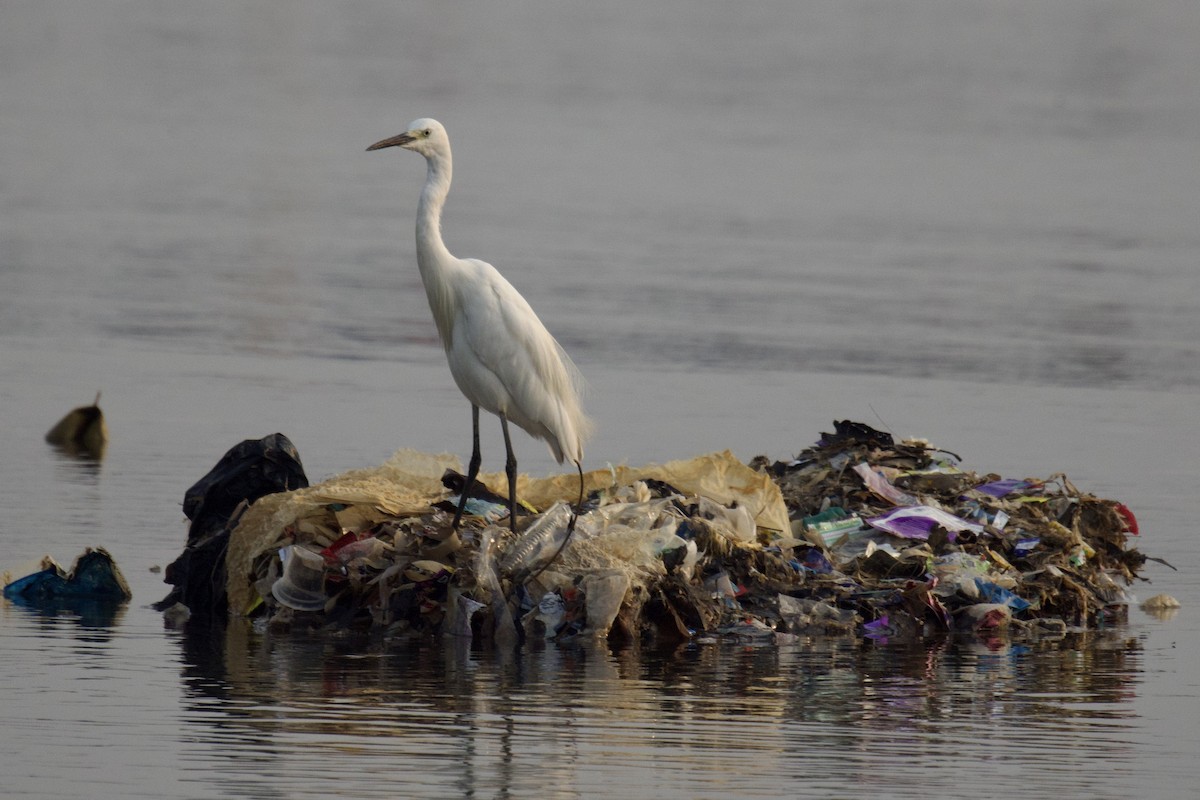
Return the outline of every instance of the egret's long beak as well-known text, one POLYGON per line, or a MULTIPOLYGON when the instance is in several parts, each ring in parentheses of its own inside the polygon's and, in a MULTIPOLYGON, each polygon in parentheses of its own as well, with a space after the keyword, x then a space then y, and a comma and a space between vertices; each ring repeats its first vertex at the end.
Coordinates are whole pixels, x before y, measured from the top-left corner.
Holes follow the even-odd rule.
POLYGON ((368 147, 366 151, 371 151, 396 146, 401 146, 415 141, 415 137, 406 132, 377 142, 368 147))

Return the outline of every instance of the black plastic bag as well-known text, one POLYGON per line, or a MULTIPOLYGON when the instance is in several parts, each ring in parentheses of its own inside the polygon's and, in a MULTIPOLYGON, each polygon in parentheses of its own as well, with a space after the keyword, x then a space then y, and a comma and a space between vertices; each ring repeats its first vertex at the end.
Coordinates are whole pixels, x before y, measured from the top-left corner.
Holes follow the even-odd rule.
POLYGON ((265 495, 307 487, 309 483, 295 447, 285 435, 276 433, 259 440, 248 439, 230 449, 208 473, 184 493, 183 512, 191 522, 185 551, 166 569, 165 581, 175 587, 155 608, 161 610, 181 602, 195 614, 225 614, 227 610, 225 557, 229 536, 243 509, 265 495))

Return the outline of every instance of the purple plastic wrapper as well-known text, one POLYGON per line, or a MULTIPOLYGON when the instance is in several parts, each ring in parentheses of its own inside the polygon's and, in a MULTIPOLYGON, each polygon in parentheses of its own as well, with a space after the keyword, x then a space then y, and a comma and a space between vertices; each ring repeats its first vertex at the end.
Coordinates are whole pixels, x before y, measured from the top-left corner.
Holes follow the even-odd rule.
POLYGON ((875 528, 903 538, 925 540, 936 524, 949 532, 951 541, 955 539, 955 534, 964 531, 980 533, 984 530, 982 526, 933 507, 921 505, 898 508, 881 515, 866 519, 866 523, 875 528))
POLYGON ((1014 492, 1026 489, 1034 485, 1029 481, 1018 479, 1005 479, 987 483, 974 487, 974 490, 998 498, 1003 497, 1014 492))

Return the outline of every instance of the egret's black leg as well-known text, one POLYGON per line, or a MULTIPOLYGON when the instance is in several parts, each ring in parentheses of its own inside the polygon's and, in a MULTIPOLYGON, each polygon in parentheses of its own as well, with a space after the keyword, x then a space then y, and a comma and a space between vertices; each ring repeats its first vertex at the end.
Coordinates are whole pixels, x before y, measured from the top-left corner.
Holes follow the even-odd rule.
POLYGON ((466 481, 460 494, 460 499, 452 525, 455 530, 459 528, 466 502, 478 474, 481 464, 479 432, 479 407, 472 404, 473 444, 472 456, 469 463, 466 481))
POLYGON ((579 479, 579 493, 575 510, 576 514, 580 513, 582 506, 582 502, 584 498, 584 481, 581 464, 577 461, 576 463, 579 479))
POLYGON ((576 465, 579 477, 579 494, 569 525, 568 538, 573 531, 576 521, 582 509, 582 502, 584 498, 584 481, 581 463, 577 461, 576 465))
POLYGON ((516 531, 516 492, 517 462, 511 444, 507 419, 504 414, 499 414, 506 448, 506 462, 505 467, 509 485, 508 495, 510 516, 510 529, 515 535, 516 531))

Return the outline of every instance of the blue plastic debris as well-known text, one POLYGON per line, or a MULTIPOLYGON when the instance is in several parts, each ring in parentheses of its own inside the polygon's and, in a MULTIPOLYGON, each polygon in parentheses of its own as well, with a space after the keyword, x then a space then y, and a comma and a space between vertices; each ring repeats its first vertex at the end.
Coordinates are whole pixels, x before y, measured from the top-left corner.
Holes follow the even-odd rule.
POLYGON ((1041 540, 1037 537, 1032 537, 1018 540, 1013 547, 1013 555, 1017 557, 1022 557, 1026 556, 1030 553, 1037 547, 1041 540))
POLYGON ((1015 611, 1022 611, 1031 607, 1030 603, 1008 590, 980 577, 975 577, 975 585, 979 590, 981 599, 986 602, 1006 605, 1015 611))
POLYGON ((89 549, 79 556, 69 572, 64 572, 60 566, 50 558, 43 559, 44 568, 7 584, 3 590, 3 598, 25 605, 39 605, 65 599, 100 599, 118 601, 128 600, 132 595, 124 578, 110 554, 102 548, 89 549))
POLYGON ((41 569, 5 585, 4 593, 5 600, 27 607, 56 613, 63 609, 71 609, 101 624, 111 615, 105 609, 113 609, 133 596, 112 556, 101 548, 88 548, 77 558, 70 571, 66 571, 51 557, 42 558, 41 569))
POLYGON ((833 565, 823 552, 814 548, 810 548, 805 552, 800 561, 804 569, 816 574, 826 575, 833 572, 833 565))

